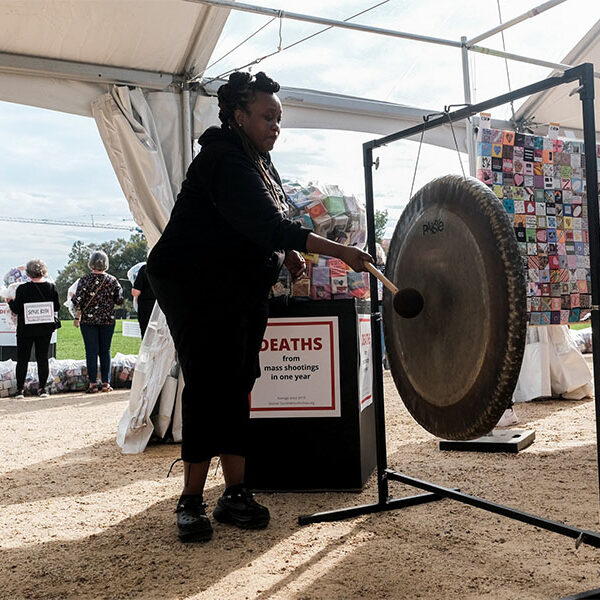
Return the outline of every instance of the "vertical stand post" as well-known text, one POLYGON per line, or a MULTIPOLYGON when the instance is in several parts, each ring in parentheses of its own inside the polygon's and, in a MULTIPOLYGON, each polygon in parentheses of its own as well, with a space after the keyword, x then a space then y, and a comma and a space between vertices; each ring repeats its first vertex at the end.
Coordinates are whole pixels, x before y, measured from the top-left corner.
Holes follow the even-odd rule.
POLYGON ((591 319, 592 327, 594 387, 599 490, 600 488, 600 315, 598 306, 600 299, 600 217, 598 199, 598 187, 595 122, 594 107, 594 75, 592 63, 587 63, 582 66, 583 74, 579 81, 581 85, 580 94, 582 105, 585 158, 588 217, 588 223, 590 254, 592 305, 591 319))
MULTIPOLYGON (((378 296, 378 283, 375 277, 370 277, 371 317, 371 343, 373 367, 373 398, 375 418, 375 431, 377 466, 378 496, 379 504, 385 504, 389 496, 387 473, 387 455, 385 431, 385 415, 384 404, 381 335, 381 314, 378 296)), ((374 258, 376 254, 375 219, 372 169, 373 165, 373 149, 364 143, 363 148, 363 157, 365 181, 365 193, 367 220, 367 231, 368 251, 374 258)))
MULTIPOLYGON (((466 104, 470 105, 472 101, 471 94, 470 74, 468 60, 468 49, 466 44, 467 40, 467 36, 461 36, 461 42, 462 46, 461 48, 464 96, 464 100, 466 104)), ((469 163, 469 174, 474 177, 476 174, 476 161, 474 147, 473 127, 470 119, 468 117, 465 124, 466 126, 466 141, 469 163)))

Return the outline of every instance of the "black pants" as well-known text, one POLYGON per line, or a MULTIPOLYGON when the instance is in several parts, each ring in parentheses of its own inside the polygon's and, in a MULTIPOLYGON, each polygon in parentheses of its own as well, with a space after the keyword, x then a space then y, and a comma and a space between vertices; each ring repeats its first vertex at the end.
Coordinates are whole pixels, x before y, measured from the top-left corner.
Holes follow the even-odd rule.
POLYGON ((17 332, 17 364, 16 369, 17 389, 22 392, 25 382, 29 359, 33 347, 35 344, 35 354, 37 363, 38 371, 39 389, 45 388, 49 373, 48 353, 52 333, 40 336, 25 336, 17 332))
POLYGON ((197 297, 196 287, 183 277, 165 280, 148 271, 148 275, 159 304, 166 317, 177 352, 185 382, 182 398, 182 458, 187 462, 202 462, 220 454, 246 455, 248 446, 249 406, 248 396, 260 371, 258 357, 268 317, 267 297, 252 300, 237 298, 235 304, 224 301, 216 306, 197 297))
POLYGON ((148 302, 140 301, 138 296, 138 309, 137 311, 139 324, 142 338, 144 337, 151 315, 154 305, 154 301, 148 302))

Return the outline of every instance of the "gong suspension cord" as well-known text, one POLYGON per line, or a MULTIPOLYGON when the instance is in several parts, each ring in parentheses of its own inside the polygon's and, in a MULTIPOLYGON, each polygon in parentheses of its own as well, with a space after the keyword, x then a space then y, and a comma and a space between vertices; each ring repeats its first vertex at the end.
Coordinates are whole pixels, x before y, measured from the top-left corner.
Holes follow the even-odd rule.
POLYGON ((412 181, 409 197, 409 199, 412 198, 413 192, 416 176, 419 160, 421 150, 424 136, 426 119, 424 116, 423 128, 421 132, 420 140, 415 165, 412 181))
POLYGON ((463 177, 466 181, 466 176, 462 161, 460 150, 459 150, 455 133, 452 120, 448 108, 445 112, 445 114, 448 119, 450 126, 454 142, 458 157, 463 177))
MULTIPOLYGON (((505 55, 505 66, 508 86, 509 92, 512 92, 510 76, 509 71, 508 60, 505 55)), ((500 25, 503 25, 500 4, 500 0, 497 0, 497 6, 500 25)), ((504 30, 501 30, 501 35, 503 51, 506 53, 506 47, 505 43, 504 30)), ((511 98, 510 103, 513 123, 515 120, 515 113, 513 100, 511 98)))

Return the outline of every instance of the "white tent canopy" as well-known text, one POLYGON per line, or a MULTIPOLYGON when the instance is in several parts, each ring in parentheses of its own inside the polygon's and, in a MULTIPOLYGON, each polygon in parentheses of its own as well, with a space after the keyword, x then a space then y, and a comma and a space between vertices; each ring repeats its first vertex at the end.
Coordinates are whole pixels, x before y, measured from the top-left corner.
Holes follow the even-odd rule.
MULTIPOLYGON (((537 132, 547 131, 547 126, 549 122, 559 123, 563 131, 567 130, 572 132, 576 138, 583 139, 583 127, 581 105, 579 94, 572 94, 577 84, 569 86, 559 86, 534 95, 527 99, 521 107, 515 113, 515 122, 527 125, 537 132)), ((599 20, 565 57, 562 62, 568 64, 575 65, 589 62, 595 65, 595 71, 600 70, 600 22, 599 20)), ((595 116, 596 130, 600 132, 600 102, 596 101, 595 106, 595 116)), ((549 76, 558 75, 559 71, 554 70, 549 76)))

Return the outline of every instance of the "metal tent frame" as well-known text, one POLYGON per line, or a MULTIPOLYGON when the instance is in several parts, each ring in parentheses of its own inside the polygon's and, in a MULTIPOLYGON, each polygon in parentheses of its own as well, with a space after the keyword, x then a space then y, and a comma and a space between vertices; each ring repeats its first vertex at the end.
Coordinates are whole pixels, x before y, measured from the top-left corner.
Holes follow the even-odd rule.
MULTIPOLYGON (((582 104, 584 134, 588 216, 589 222, 592 298, 593 361, 595 390, 600 390, 600 335, 600 315, 598 306, 600 290, 600 230, 594 108, 594 72, 592 63, 586 63, 552 77, 474 105, 468 105, 451 113, 447 110, 438 117, 426 121, 422 124, 363 144, 363 152, 369 253, 375 255, 375 229, 373 183, 373 150, 429 129, 470 117, 480 112, 541 91, 573 82, 580 83, 573 93, 579 93, 582 104)), ((381 334, 381 315, 379 303, 372 300, 371 314, 371 343, 374 368, 372 389, 375 411, 378 501, 370 504, 300 516, 299 525, 356 517, 360 515, 392 510, 441 499, 448 498, 575 539, 577 545, 584 543, 600 548, 600 533, 570 526, 487 500, 400 473, 388 468, 386 443, 381 334), (427 493, 401 498, 391 498, 389 492, 389 481, 397 481, 425 491, 427 493)), ((598 468, 598 479, 600 485, 600 393, 595 394, 595 404, 598 468)), ((372 277, 370 289, 372 299, 378 298, 377 281, 372 277)))
MULTIPOLYGON (((557 72, 563 72, 574 67, 571 65, 525 56, 478 45, 481 41, 489 38, 511 27, 545 12, 567 0, 548 0, 522 14, 471 38, 462 35, 461 41, 372 26, 336 19, 327 18, 229 0, 185 0, 188 2, 237 11, 268 16, 282 20, 287 19, 300 22, 324 25, 328 27, 337 28, 437 45, 459 49, 461 53, 464 95, 464 102, 468 104, 472 103, 470 73, 468 61, 469 52, 484 54, 508 60, 550 68, 557 72)), ((473 145, 472 124, 466 120, 466 141, 470 174, 475 176, 475 157, 473 145)), ((600 79, 600 72, 593 71, 593 76, 600 79)))

